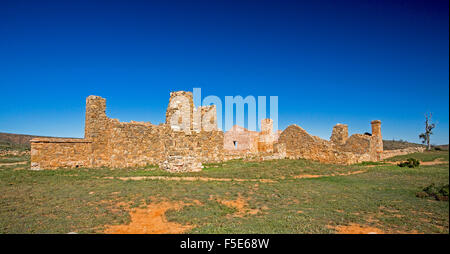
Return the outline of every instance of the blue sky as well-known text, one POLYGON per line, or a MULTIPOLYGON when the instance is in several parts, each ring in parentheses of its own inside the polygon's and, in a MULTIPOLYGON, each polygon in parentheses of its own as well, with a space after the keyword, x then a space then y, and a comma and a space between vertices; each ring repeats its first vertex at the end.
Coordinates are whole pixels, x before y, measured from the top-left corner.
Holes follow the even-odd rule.
POLYGON ((0 132, 58 136, 83 137, 85 97, 92 94, 107 98, 107 114, 122 121, 147 121, 159 123, 164 121, 170 91, 202 88, 202 95, 231 96, 279 96, 279 126, 281 130, 294 123, 300 125, 312 134, 328 139, 335 123, 348 123, 350 134, 370 131, 370 120, 381 119, 383 137, 419 142, 418 135, 424 128, 424 113, 432 112, 437 125, 431 142, 437 144, 448 143, 449 124, 449 1, 181 1, 27 1, 0 1, 0 132))

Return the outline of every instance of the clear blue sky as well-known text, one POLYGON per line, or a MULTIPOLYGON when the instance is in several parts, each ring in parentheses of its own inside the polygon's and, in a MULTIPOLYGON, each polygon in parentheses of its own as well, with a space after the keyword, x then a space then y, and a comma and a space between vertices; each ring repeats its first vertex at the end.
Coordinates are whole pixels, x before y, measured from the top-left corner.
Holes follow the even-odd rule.
POLYGON ((92 94, 107 98, 108 116, 125 121, 149 121, 159 123, 164 121, 170 91, 202 88, 203 95, 216 95, 222 98, 228 95, 279 96, 279 124, 281 130, 294 122, 313 134, 328 139, 335 123, 348 123, 350 133, 370 132, 370 120, 381 119, 383 137, 419 142, 418 134, 423 131, 424 113, 433 112, 437 127, 431 143, 441 144, 449 142, 449 1, 260 1, 72 1, 2 1, 0 6, 0 132, 58 136, 83 137, 85 97, 92 94))

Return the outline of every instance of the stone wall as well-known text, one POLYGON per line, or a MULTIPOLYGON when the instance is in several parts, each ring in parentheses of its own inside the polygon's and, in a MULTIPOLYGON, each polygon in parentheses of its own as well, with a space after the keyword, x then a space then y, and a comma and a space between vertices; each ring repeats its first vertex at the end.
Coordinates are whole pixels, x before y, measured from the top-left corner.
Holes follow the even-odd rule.
POLYGON ((193 109, 194 111, 193 118, 194 116, 193 123, 193 129, 195 132, 206 131, 216 131, 218 130, 217 121, 217 117, 216 106, 214 105, 211 105, 207 106, 200 106, 193 109))
POLYGON ((160 126, 142 122, 132 122, 128 123, 120 122, 116 119, 109 119, 106 135, 108 142, 105 148, 96 152, 96 155, 102 157, 106 157, 107 159, 93 165, 95 167, 102 166, 115 167, 113 168, 122 167, 143 166, 151 164, 158 164, 164 157, 164 135, 168 128, 164 126, 160 126))
POLYGON ((273 146, 276 141, 277 141, 276 137, 277 137, 275 133, 273 131, 273 120, 271 119, 262 119, 261 122, 261 130, 258 136, 258 151, 261 152, 273 152, 273 146))
POLYGON ((189 134, 193 129, 194 118, 193 115, 194 111, 193 96, 192 92, 179 91, 175 92, 171 92, 170 95, 169 104, 166 113, 166 124, 169 124, 173 131, 183 131, 189 134))
POLYGON ((381 157, 382 160, 392 157, 396 156, 409 154, 414 153, 420 153, 425 151, 425 147, 410 147, 406 148, 393 150, 385 150, 383 153, 381 157))
POLYGON ((273 120, 269 119, 261 119, 261 132, 250 131, 243 127, 236 125, 234 126, 224 134, 224 141, 225 160, 242 158, 247 159, 261 160, 270 159, 278 159, 285 158, 285 146, 283 145, 277 146, 278 137, 280 132, 273 132, 273 120))
POLYGON ((332 134, 330 138, 330 141, 337 144, 343 144, 347 141, 348 137, 348 126, 344 124, 339 124, 339 123, 333 127, 332 134))
POLYGON ((63 138, 36 138, 31 141, 32 150, 31 148, 31 170, 50 169, 64 167, 69 167, 73 168, 80 167, 87 167, 91 166, 92 142, 85 139, 63 138))
POLYGON ((191 92, 179 91, 170 94, 165 123, 157 125, 146 122, 121 122, 106 115, 106 100, 98 96, 89 96, 86 101, 85 139, 55 138, 36 138, 31 140, 31 169, 51 169, 63 167, 109 167, 113 168, 143 166, 155 163, 169 172, 196 171, 201 170, 202 163, 221 162, 226 160, 240 158, 261 160, 289 158, 295 159, 300 158, 315 160, 326 163, 347 164, 369 161, 376 161, 393 156, 421 150, 416 148, 384 152, 381 131, 381 124, 379 120, 372 121, 372 134, 354 134, 348 138, 348 127, 344 124, 338 124, 334 127, 329 141, 311 135, 297 125, 291 125, 283 131, 274 131, 272 119, 262 119, 261 124, 261 132, 251 131, 239 126, 235 126, 224 134, 217 126, 217 114, 215 105, 195 107, 193 103, 193 96, 191 92))
POLYGON ((382 149, 382 142, 380 125, 381 121, 373 121, 372 124, 373 135, 354 134, 348 138, 348 129, 347 125, 341 124, 337 124, 333 129, 330 141, 322 139, 316 136, 312 136, 302 128, 296 125, 292 125, 286 128, 280 135, 278 142, 286 145, 286 157, 293 159, 303 158, 317 161, 325 163, 346 164, 350 164, 365 161, 377 161, 381 159, 382 149))
POLYGON ((148 122, 122 122, 106 117, 106 100, 98 96, 89 96, 86 101, 85 139, 64 139, 60 138, 48 139, 32 139, 31 144, 31 160, 33 169, 52 169, 62 167, 91 167, 95 168, 104 166, 113 168, 141 166, 156 164, 169 171, 196 171, 201 169, 201 163, 223 161, 223 132, 217 130, 217 122, 217 118, 212 116, 216 111, 214 106, 199 107, 200 116, 207 121, 204 125, 200 122, 197 127, 206 126, 206 130, 200 129, 194 130, 192 92, 172 92, 166 114, 166 124, 154 125, 148 122))
POLYGON ((231 129, 224 133, 224 149, 229 152, 246 153, 256 153, 258 150, 258 139, 259 133, 255 131, 250 131, 243 127, 236 125, 234 125, 231 129))

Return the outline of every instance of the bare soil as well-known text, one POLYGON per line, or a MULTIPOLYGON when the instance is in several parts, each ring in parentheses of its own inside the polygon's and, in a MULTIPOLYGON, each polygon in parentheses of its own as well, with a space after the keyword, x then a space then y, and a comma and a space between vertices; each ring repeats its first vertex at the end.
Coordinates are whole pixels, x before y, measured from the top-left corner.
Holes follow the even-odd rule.
POLYGON ((181 202, 171 202, 165 201, 163 202, 150 204, 145 208, 138 208, 134 209, 130 212, 131 220, 130 224, 120 225, 109 225, 104 232, 108 234, 179 234, 194 227, 191 225, 183 225, 176 223, 167 221, 165 215, 166 211, 173 209, 178 210, 188 204, 181 202))
POLYGON ((240 217, 242 217, 248 214, 250 215, 254 215, 258 213, 260 211, 257 209, 250 209, 248 206, 248 200, 243 198, 240 194, 237 199, 233 200, 227 200, 219 199, 216 201, 222 204, 231 208, 235 208, 238 212, 235 212, 233 216, 240 217))

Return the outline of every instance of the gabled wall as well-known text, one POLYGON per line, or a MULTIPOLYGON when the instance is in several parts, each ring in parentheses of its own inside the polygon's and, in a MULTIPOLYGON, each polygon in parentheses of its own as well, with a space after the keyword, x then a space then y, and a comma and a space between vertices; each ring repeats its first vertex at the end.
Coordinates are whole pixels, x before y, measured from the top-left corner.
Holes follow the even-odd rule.
POLYGON ((286 157, 294 159, 303 158, 317 161, 325 163, 348 164, 356 163, 364 161, 376 161, 380 160, 383 149, 381 134, 380 121, 376 120, 372 122, 372 135, 354 134, 348 138, 348 129, 347 125, 341 124, 337 124, 333 129, 330 141, 311 135, 302 128, 296 125, 291 125, 284 130, 280 135, 278 142, 286 145, 286 157))

